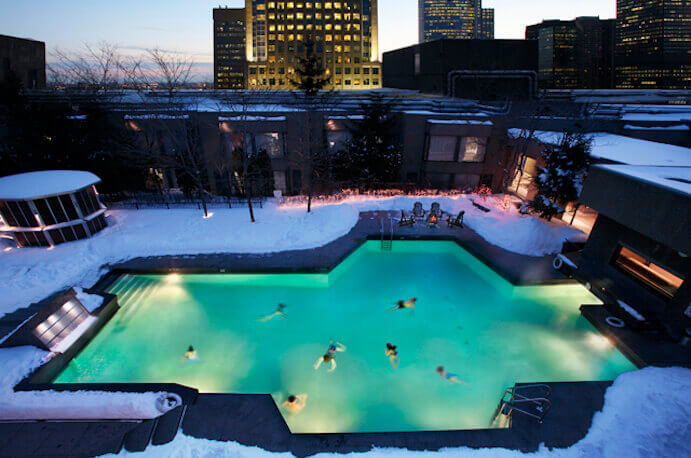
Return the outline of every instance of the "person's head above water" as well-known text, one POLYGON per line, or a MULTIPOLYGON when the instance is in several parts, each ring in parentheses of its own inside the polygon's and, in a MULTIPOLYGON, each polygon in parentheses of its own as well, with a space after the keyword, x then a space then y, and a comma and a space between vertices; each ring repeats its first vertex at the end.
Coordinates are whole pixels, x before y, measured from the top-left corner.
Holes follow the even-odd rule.
POLYGON ((278 309, 281 310, 287 307, 286 304, 280 303, 278 305, 278 309))
POLYGON ((392 343, 387 343, 386 345, 388 350, 396 350, 397 346, 390 344, 392 343))
POLYGON ((437 370, 435 371, 440 374, 441 374, 445 372, 445 370, 443 366, 438 366, 437 370))
POLYGON ((190 352, 191 352, 195 351, 192 345, 189 346, 187 351, 190 352))
POLYGON ((291 394, 288 398, 288 402, 292 403, 296 401, 296 396, 292 395, 291 394))

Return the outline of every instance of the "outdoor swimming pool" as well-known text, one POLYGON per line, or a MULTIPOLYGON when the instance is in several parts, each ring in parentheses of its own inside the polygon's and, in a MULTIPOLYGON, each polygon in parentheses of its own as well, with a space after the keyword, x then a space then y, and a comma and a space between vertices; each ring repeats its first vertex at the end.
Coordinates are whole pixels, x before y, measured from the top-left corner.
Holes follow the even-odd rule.
POLYGON ((517 382, 608 380, 635 367, 579 315, 578 306, 600 302, 580 285, 514 287, 453 242, 441 241, 393 242, 393 251, 380 251, 379 242, 367 242, 329 274, 265 274, 123 275, 108 290, 117 294, 122 308, 57 379, 56 383, 175 382, 198 388, 201 392, 271 393, 279 405, 289 394, 308 394, 306 407, 296 415, 281 411, 291 430, 299 433, 404 431, 486 428, 505 388, 517 382), (348 351, 336 353, 337 369, 330 373, 324 363, 316 372, 312 364, 325 353, 331 339, 343 343, 348 351), (469 385, 448 383, 434 372, 441 364, 469 385), (385 354, 387 341, 397 346, 401 365, 394 370, 385 354), (416 308, 387 312, 397 301, 417 297, 416 308), (286 304, 285 316, 260 322, 261 317, 272 314, 279 303, 286 304), (200 359, 183 363, 181 357, 192 344, 200 359))

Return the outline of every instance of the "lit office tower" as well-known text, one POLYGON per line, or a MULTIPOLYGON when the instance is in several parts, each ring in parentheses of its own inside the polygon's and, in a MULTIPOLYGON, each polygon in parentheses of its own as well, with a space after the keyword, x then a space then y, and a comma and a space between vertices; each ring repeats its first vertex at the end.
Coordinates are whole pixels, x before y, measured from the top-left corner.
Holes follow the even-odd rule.
POLYGON ((480 38, 485 39, 494 39, 494 8, 481 8, 481 34, 480 38))
POLYGON ((331 81, 330 88, 339 89, 369 89, 381 87, 381 64, 378 60, 377 0, 348 0, 332 2, 246 0, 246 54, 249 65, 248 83, 250 88, 290 89, 294 86, 289 81, 294 78, 294 70, 298 57, 304 55, 306 40, 314 42, 316 53, 321 56, 331 81))
POLYGON ((241 8, 219 8, 213 10, 214 32, 214 88, 219 89, 241 89, 246 87, 245 14, 245 10, 241 8))
POLYGON ((616 87, 621 88, 643 88, 688 89, 691 85, 691 0, 617 0, 616 40, 616 87))
POLYGON ((419 39, 421 43, 443 38, 452 39, 471 39, 482 38, 482 15, 481 0, 419 0, 419 39))
POLYGON ((613 87, 613 49, 614 19, 604 20, 597 17, 579 17, 572 21, 546 20, 539 24, 531 25, 526 28, 526 39, 538 41, 538 76, 540 87, 547 89, 605 89, 613 87))

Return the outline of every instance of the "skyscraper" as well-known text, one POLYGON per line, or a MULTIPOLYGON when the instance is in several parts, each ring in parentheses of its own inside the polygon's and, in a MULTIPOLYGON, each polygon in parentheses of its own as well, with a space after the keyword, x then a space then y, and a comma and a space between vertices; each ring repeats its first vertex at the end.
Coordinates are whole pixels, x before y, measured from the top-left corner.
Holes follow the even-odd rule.
POLYGON ((616 87, 621 88, 649 88, 686 89, 691 87, 691 14, 691 2, 687 0, 617 0, 616 41, 615 63, 616 67, 616 87))
POLYGON ((248 61, 248 88, 290 89, 297 58, 304 53, 306 40, 312 40, 315 44, 315 50, 322 58, 328 74, 331 78, 331 87, 335 89, 368 89, 381 87, 381 65, 378 59, 377 0, 307 1, 284 1, 246 0, 246 57, 248 61))
POLYGON ((443 38, 456 39, 469 39, 482 38, 482 13, 481 0, 419 0, 419 39, 420 43, 443 38))
POLYGON ((597 17, 580 17, 572 21, 550 20, 526 27, 526 40, 538 40, 538 78, 541 87, 551 89, 603 89, 613 87, 613 68, 612 63, 614 51, 613 44, 614 20, 602 20, 597 17))
POLYGON ((245 10, 241 8, 219 8, 213 10, 214 32, 214 88, 219 89, 241 89, 246 87, 246 79, 245 10))
POLYGON ((494 32, 495 28, 494 23, 494 8, 481 8, 481 34, 480 38, 485 39, 494 39, 494 32))

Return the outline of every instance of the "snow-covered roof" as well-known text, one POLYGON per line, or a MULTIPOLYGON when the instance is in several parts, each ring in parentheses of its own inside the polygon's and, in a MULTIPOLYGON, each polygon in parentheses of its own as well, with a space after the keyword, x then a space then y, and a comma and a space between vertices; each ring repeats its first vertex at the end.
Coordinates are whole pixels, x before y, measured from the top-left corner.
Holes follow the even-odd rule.
MULTIPOLYGON (((601 133, 586 134, 593 138, 591 157, 629 165, 646 166, 691 166, 691 149, 684 147, 601 132, 601 133)), ((555 131, 534 131, 533 138, 542 143, 553 145, 558 144, 564 133, 555 131)), ((528 133, 519 129, 509 129, 509 134, 515 138, 528 133)))
POLYGON ((624 125, 624 129, 629 130, 654 131, 679 131, 683 132, 691 130, 689 126, 684 124, 665 126, 658 126, 648 127, 632 125, 624 125))
POLYGON ((0 177, 0 199, 15 200, 24 200, 33 199, 72 192, 100 182, 100 178, 90 172, 82 171, 56 170, 50 170, 25 173, 0 177))
POLYGON ((259 122, 260 121, 286 121, 286 116, 262 116, 242 115, 237 116, 219 116, 218 119, 221 122, 228 121, 232 122, 251 121, 259 122))
POLYGON ((431 119, 426 122, 431 124, 435 124, 458 125, 476 125, 489 126, 493 126, 493 123, 490 121, 465 120, 447 120, 431 119))
POLYGON ((685 194, 691 196, 691 166, 683 167, 637 166, 633 165, 598 165, 597 167, 603 168, 618 174, 632 177, 637 180, 650 183, 657 186, 677 191, 685 194))

